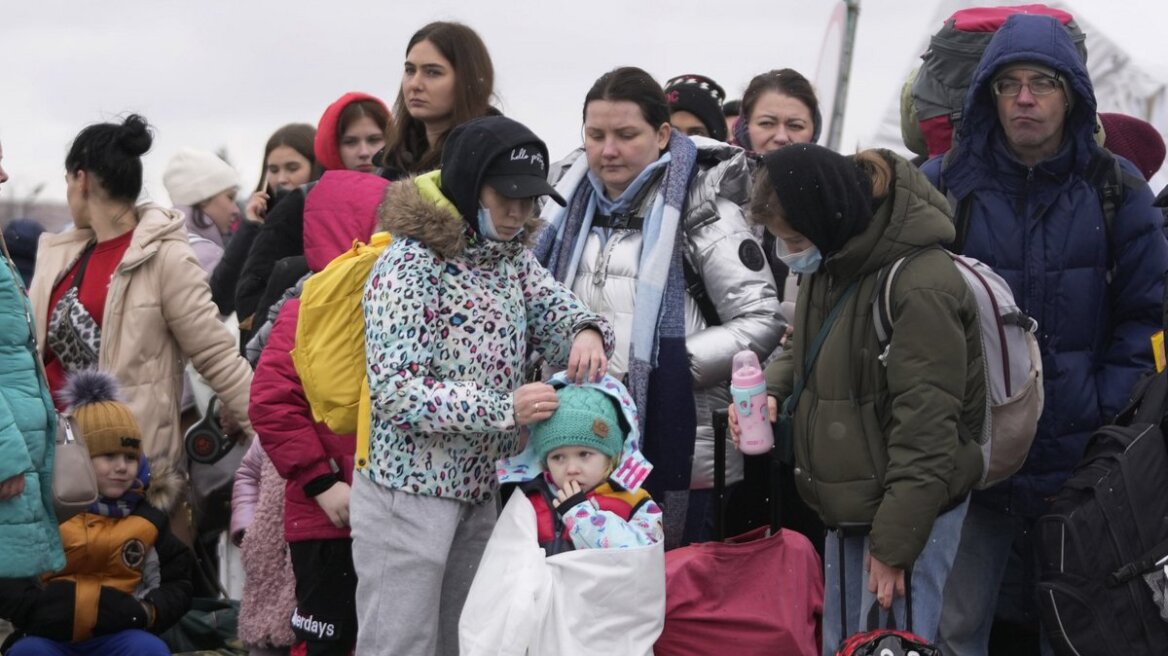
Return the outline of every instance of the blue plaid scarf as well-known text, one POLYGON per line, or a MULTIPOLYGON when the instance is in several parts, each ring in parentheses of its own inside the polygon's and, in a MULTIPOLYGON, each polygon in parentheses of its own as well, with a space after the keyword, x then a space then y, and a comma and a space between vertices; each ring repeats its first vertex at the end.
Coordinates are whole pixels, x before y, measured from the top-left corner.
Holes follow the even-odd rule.
MULTIPOLYGON (((681 218, 696 164, 696 147, 690 139, 674 131, 668 145, 669 162, 643 226, 643 249, 638 276, 627 385, 639 411, 644 442, 643 451, 655 468, 644 486, 656 497, 666 490, 688 489, 696 425, 696 415, 685 338, 685 306, 686 288, 683 270, 684 226, 681 218)), ((581 155, 557 185, 557 190, 570 201, 565 209, 548 203, 543 218, 551 224, 538 237, 533 253, 558 281, 571 287, 597 205, 594 186, 584 178, 588 172, 586 159, 581 155)))

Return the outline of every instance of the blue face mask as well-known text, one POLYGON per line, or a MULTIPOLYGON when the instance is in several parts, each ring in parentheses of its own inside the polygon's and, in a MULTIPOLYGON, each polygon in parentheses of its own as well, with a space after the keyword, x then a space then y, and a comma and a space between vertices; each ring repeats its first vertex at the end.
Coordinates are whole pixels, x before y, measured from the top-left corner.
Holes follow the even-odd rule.
POLYGON ((477 216, 477 223, 478 233, 484 238, 493 241, 508 241, 501 238, 495 228, 492 218, 488 209, 480 206, 477 216))
POLYGON ((813 245, 807 249, 796 253, 779 254, 780 259, 784 262, 791 271, 801 274, 812 274, 818 270, 822 261, 822 257, 817 247, 813 245))

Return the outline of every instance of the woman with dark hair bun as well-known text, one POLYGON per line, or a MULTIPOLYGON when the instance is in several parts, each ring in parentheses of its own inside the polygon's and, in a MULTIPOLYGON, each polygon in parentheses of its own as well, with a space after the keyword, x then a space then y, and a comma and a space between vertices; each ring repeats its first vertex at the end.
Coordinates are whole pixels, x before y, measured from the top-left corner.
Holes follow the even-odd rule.
MULTIPOLYGON (((665 506, 686 497, 665 491, 689 492, 689 515, 683 540, 688 542, 709 539, 713 515, 708 510, 714 476, 712 409, 728 404, 731 361, 737 352, 752 348, 762 359, 777 347, 783 329, 775 286, 762 251, 743 215, 750 183, 746 157, 739 148, 710 140, 689 138, 670 128, 670 108, 661 86, 644 70, 625 66, 602 75, 587 94, 582 107, 584 146, 558 165, 557 191, 570 202, 565 210, 548 204, 543 212, 551 227, 541 232, 535 248, 537 258, 591 307, 613 323, 617 339, 609 373, 626 378, 643 422, 644 452, 654 466, 645 488, 665 506)), ((732 484, 742 479, 742 459, 730 453, 727 478, 732 484)))
POLYGON ((154 140, 144 118, 132 114, 120 124, 104 123, 87 126, 75 139, 65 160, 68 203, 76 230, 42 237, 35 274, 29 292, 37 322, 37 343, 54 396, 63 386, 67 373, 99 367, 117 376, 129 405, 142 428, 144 454, 153 461, 185 462, 179 420, 185 361, 190 360, 240 424, 250 431, 246 407, 252 374, 246 362, 236 353, 232 336, 219 321, 204 272, 189 245, 182 214, 153 204, 136 205, 142 184, 142 157, 154 140))

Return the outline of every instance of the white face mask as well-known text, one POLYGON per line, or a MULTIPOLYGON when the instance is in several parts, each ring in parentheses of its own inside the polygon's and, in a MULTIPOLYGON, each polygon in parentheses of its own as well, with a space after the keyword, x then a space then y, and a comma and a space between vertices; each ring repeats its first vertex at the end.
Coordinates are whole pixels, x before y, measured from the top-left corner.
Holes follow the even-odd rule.
MULTIPOLYGON (((810 274, 816 272, 819 268, 822 261, 822 257, 817 247, 813 245, 807 249, 794 253, 788 253, 780 252, 779 257, 790 270, 796 273, 803 274, 810 274)), ((778 249, 782 251, 786 249, 778 249)))
MULTIPOLYGON (((496 230, 494 223, 489 210, 484 207, 480 207, 478 211, 477 220, 478 233, 484 238, 493 241, 511 241, 502 239, 496 230)), ((513 238, 518 237, 518 232, 513 238)))

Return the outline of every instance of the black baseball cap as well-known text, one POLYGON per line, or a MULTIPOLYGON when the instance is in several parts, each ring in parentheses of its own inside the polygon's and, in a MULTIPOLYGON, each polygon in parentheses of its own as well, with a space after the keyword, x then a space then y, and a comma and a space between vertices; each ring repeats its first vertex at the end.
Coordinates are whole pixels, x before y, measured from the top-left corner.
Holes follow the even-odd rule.
POLYGON ((459 125, 450 132, 444 144, 441 168, 441 189, 465 218, 476 216, 479 205, 479 192, 482 184, 488 184, 500 194, 510 198, 526 198, 546 195, 562 206, 567 203, 547 181, 548 152, 545 144, 523 124, 504 116, 488 116, 474 119, 459 125))
POLYGON ((547 165, 541 144, 534 142, 517 146, 493 159, 484 172, 483 183, 489 185, 500 194, 508 198, 528 198, 546 195, 563 207, 567 203, 547 180, 547 165))

